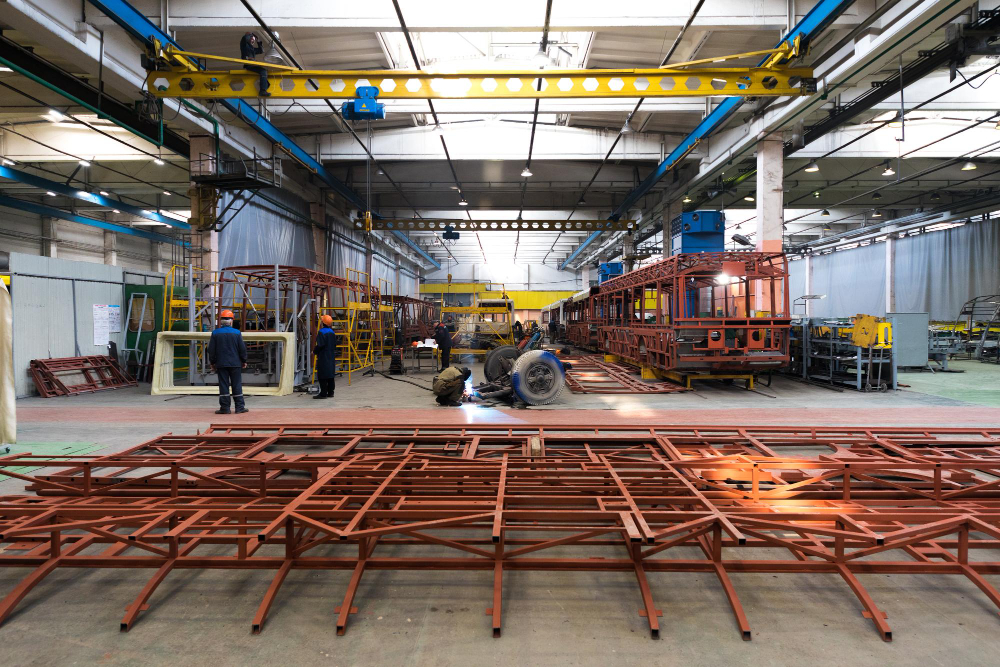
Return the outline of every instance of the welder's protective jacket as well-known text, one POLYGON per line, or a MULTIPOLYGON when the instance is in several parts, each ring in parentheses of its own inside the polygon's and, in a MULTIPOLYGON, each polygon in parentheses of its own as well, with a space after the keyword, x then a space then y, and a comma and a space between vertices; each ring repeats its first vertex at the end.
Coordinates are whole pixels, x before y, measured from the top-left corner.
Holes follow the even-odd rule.
POLYGON ((339 338, 332 328, 328 327, 322 327, 318 332, 315 346, 313 352, 316 356, 316 377, 319 379, 330 379, 335 377, 336 371, 336 359, 338 351, 338 346, 339 338))
POLYGON ((460 368, 454 366, 450 366, 436 376, 433 381, 432 386, 433 392, 438 396, 449 396, 458 393, 459 398, 464 391, 465 380, 460 368))
POLYGON ((240 368, 247 360, 247 349, 240 331, 230 326, 222 326, 212 332, 208 348, 209 361, 214 367, 231 368, 240 368))

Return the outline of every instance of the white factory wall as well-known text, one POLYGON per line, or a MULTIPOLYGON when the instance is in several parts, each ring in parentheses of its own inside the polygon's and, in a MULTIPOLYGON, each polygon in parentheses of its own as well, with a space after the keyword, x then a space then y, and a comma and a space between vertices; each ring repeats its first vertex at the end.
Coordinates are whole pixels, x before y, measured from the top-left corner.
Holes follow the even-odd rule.
POLYGON ((512 290, 579 290, 581 284, 579 274, 574 271, 560 271, 556 266, 544 264, 496 264, 492 263, 476 264, 468 262, 450 266, 444 265, 442 269, 428 272, 424 277, 425 282, 446 283, 450 272, 453 282, 502 282, 506 288, 512 290))
MULTIPOLYGON (((104 230, 68 221, 59 220, 55 222, 56 234, 56 252, 59 259, 104 264, 104 230)), ((41 256, 44 241, 42 221, 39 216, 4 209, 0 209, 0 250, 41 256)), ((162 257, 163 263, 170 264, 171 248, 168 244, 153 244, 149 240, 124 234, 117 234, 117 265, 127 269, 148 270, 152 267, 157 254, 162 257)))
MULTIPOLYGON (((895 312, 929 312, 931 320, 954 321, 965 301, 975 296, 1000 293, 1000 220, 969 222, 964 226, 912 236, 896 240, 894 270, 895 312)), ((886 312, 886 243, 873 243, 867 246, 812 257, 812 288, 806 291, 806 260, 802 259, 790 262, 790 288, 792 300, 806 293, 825 294, 826 298, 812 302, 812 315, 816 317, 846 317, 861 313, 884 316, 886 312)), ((803 313, 801 305, 794 313, 803 313)))
MULTIPOLYGON (((16 396, 23 397, 37 393, 27 369, 32 359, 108 354, 107 346, 94 346, 93 308, 95 304, 121 305, 123 326, 127 315, 123 297, 124 284, 163 284, 163 275, 147 271, 132 271, 120 267, 17 253, 10 253, 11 292, 13 308, 13 358, 16 396)), ((124 346, 124 331, 109 335, 121 350, 124 346)))

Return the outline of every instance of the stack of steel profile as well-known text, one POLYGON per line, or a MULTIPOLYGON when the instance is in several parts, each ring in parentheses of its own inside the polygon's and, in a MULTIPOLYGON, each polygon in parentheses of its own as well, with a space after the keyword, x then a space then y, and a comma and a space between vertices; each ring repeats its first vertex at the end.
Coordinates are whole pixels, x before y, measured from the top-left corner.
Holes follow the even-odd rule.
POLYGON ((43 397, 70 395, 131 386, 136 386, 136 381, 126 373, 112 357, 100 355, 30 360, 29 370, 39 394, 43 397))
POLYGON ((626 364, 605 362, 601 355, 585 355, 577 357, 565 357, 570 366, 566 372, 566 385, 573 393, 616 394, 654 394, 690 391, 681 385, 664 381, 647 381, 634 376, 639 370, 626 364))
POLYGON ((173 569, 269 570, 274 573, 250 626, 260 632, 290 570, 351 570, 335 624, 342 634, 352 613, 380 591, 358 588, 369 570, 479 571, 493 583, 484 630, 501 631, 504 573, 519 570, 547 571, 628 572, 636 578, 635 604, 654 637, 660 636, 660 620, 685 611, 654 601, 663 573, 711 574, 726 595, 736 630, 748 641, 752 630, 736 589, 754 586, 754 578, 733 582, 731 573, 826 574, 838 576, 857 598, 856 610, 845 604, 844 613, 863 613, 887 642, 893 636, 883 611, 858 577, 867 574, 959 575, 972 582, 992 605, 1000 608, 1000 594, 986 576, 1000 574, 1000 428, 650 426, 478 426, 460 427, 245 424, 213 427, 199 435, 165 435, 117 454, 63 457, 15 454, 0 458, 1 474, 26 482, 32 494, 0 496, 0 567, 25 567, 29 574, 0 601, 0 623, 49 574, 59 568, 148 568, 154 573, 126 610, 120 629, 129 630, 173 569), (17 466, 46 467, 30 475, 17 466))

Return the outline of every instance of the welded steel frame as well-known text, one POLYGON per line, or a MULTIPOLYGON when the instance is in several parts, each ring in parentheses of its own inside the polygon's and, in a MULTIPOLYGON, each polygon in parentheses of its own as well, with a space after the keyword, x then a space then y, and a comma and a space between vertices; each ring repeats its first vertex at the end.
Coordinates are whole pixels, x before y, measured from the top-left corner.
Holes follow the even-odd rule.
POLYGON ((732 252, 678 254, 601 284, 591 298, 591 321, 597 324, 598 348, 605 353, 639 365, 667 372, 756 372, 784 366, 788 363, 791 324, 787 258, 782 253, 732 252))
POLYGON ((339 360, 343 366, 347 361, 347 343, 352 333, 345 324, 348 318, 337 315, 354 303, 377 304, 381 302, 379 289, 364 282, 295 266, 275 265, 228 266, 220 272, 220 308, 230 308, 235 311, 243 329, 249 331, 290 331, 295 334, 297 355, 295 374, 295 385, 311 382, 314 368, 313 346, 320 327, 320 315, 333 314, 335 321, 335 329, 341 338, 339 360))
POLYGON ((601 355, 586 355, 575 357, 566 357, 562 359, 569 363, 565 376, 567 387, 574 393, 611 394, 662 394, 689 391, 686 387, 670 382, 644 380, 637 376, 638 369, 623 363, 605 362, 601 355))
POLYGON ((504 573, 516 570, 628 572, 636 576, 636 603, 653 637, 659 637, 661 612, 668 617, 684 610, 657 607, 649 580, 664 572, 711 573, 722 587, 740 637, 751 640, 750 620, 742 606, 731 573, 836 574, 851 589, 882 640, 893 638, 886 616, 858 577, 865 574, 962 575, 999 609, 1000 594, 987 577, 1000 573, 1000 428, 650 426, 392 426, 300 424, 290 426, 243 424, 215 426, 197 435, 164 435, 117 454, 51 457, 15 454, 0 459, 0 473, 24 481, 37 495, 0 496, 0 567, 27 567, 30 573, 0 601, 1 624, 33 587, 58 568, 146 568, 154 573, 126 610, 120 629, 129 630, 173 569, 263 569, 275 572, 250 627, 260 633, 286 577, 292 569, 339 569, 352 571, 334 626, 343 635, 352 612, 377 590, 358 597, 362 578, 369 570, 480 571, 494 581, 485 628, 501 635, 504 573), (45 466, 34 475, 18 471, 17 466, 45 466))
POLYGON ((422 341, 433 336, 434 323, 440 318, 440 303, 412 297, 391 295, 382 295, 382 304, 392 306, 394 325, 404 345, 416 341, 422 341))

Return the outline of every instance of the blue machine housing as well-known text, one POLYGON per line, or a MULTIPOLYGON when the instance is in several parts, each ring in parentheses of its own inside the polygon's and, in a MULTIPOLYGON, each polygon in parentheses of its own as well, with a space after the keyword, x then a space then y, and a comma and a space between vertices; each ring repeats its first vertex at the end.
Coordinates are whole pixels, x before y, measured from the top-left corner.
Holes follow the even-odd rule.
POLYGON ((600 263, 598 270, 598 278, 599 284, 603 284, 605 282, 623 274, 623 263, 619 262, 611 262, 607 263, 600 263))
POLYGON ((356 89, 358 97, 343 103, 340 112, 345 120, 379 120, 385 118, 385 105, 376 101, 379 91, 378 87, 370 86, 363 86, 356 89))
POLYGON ((671 221, 671 254, 710 252, 723 252, 725 241, 725 216, 721 211, 706 210, 682 213, 671 221))

